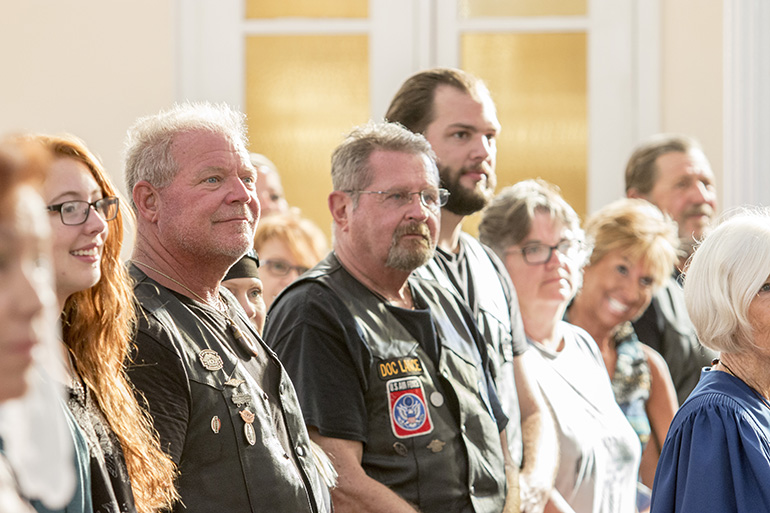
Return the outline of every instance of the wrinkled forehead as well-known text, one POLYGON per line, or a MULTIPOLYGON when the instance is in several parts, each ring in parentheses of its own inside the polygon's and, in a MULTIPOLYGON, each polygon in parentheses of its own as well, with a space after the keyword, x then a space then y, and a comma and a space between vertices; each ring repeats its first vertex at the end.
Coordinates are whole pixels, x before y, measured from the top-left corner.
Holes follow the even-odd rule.
POLYGON ((207 161, 214 162, 218 160, 229 159, 235 156, 239 167, 257 172, 251 162, 247 149, 240 139, 231 137, 225 133, 205 130, 195 130, 177 134, 173 139, 171 145, 171 155, 179 170, 185 169, 189 166, 204 165, 207 161))
POLYGON ((687 174, 701 176, 712 179, 714 175, 709 162, 704 152, 698 148, 692 148, 685 152, 675 151, 665 153, 657 157, 654 168, 656 181, 662 178, 674 179, 679 176, 687 174))
POLYGON ((376 184, 383 188, 390 189, 401 187, 409 189, 415 186, 427 186, 439 187, 439 174, 436 164, 427 154, 419 152, 377 150, 371 154, 369 159, 370 183, 363 186, 367 187, 376 184), (389 154, 397 159, 382 159, 381 156, 389 154))

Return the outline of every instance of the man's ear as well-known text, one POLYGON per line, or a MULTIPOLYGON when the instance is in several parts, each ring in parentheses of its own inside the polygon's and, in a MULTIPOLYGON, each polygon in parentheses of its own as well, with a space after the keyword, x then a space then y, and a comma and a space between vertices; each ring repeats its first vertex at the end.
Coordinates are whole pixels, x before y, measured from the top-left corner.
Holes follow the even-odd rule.
POLYGON ((646 195, 641 194, 637 188, 631 187, 626 191, 626 195, 628 198, 643 199, 647 199, 646 195))
POLYGON ((352 211, 353 207, 352 199, 349 194, 341 191, 333 191, 328 198, 328 206, 335 224, 344 231, 348 225, 350 213, 352 211))
POLYGON ((159 198, 158 191, 148 182, 143 180, 136 183, 132 192, 133 201, 136 206, 137 217, 151 223, 155 223, 157 219, 159 198))

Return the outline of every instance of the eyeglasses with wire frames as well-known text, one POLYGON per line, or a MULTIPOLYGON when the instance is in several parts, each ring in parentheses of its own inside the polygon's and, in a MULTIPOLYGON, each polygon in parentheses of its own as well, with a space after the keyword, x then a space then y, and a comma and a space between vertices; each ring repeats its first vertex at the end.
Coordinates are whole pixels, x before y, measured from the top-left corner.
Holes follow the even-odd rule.
POLYGON ((265 269, 276 276, 287 276, 292 270, 296 271, 298 275, 304 274, 310 268, 302 266, 293 266, 288 261, 281 259, 269 259, 260 262, 260 268, 265 269))
POLYGON ((416 192, 412 192, 401 190, 376 191, 362 190, 345 190, 341 192, 352 194, 374 194, 378 195, 383 203, 394 208, 400 208, 411 203, 413 195, 418 195, 420 199, 421 204, 427 208, 436 211, 446 205, 450 194, 449 191, 443 188, 428 188, 416 192))
POLYGON ((586 247, 582 241, 573 239, 563 239, 553 246, 538 243, 532 244, 528 244, 519 248, 513 248, 505 251, 504 254, 517 253, 521 253, 526 263, 530 265, 539 265, 548 262, 552 257, 554 250, 571 259, 576 259, 586 247))
POLYGON ((61 220, 64 225, 80 225, 86 222, 92 209, 98 213, 105 221, 110 221, 116 218, 119 208, 119 198, 115 196, 110 196, 91 202, 80 200, 67 201, 59 204, 49 205, 46 210, 59 212, 61 220))

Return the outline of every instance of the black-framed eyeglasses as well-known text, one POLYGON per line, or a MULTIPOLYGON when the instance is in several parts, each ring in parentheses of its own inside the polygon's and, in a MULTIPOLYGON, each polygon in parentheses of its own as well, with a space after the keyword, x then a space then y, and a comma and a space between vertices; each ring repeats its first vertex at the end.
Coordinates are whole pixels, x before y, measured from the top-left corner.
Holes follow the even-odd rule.
POLYGON ((287 276, 292 270, 296 271, 299 276, 309 270, 309 267, 291 265, 288 261, 281 259, 268 259, 260 262, 260 268, 266 269, 271 273, 277 276, 287 276))
POLYGON ((505 252, 506 254, 514 252, 520 252, 528 265, 539 265, 547 262, 551 259, 554 250, 570 258, 575 259, 585 247, 582 241, 571 239, 564 239, 555 245, 551 246, 544 244, 529 244, 524 246, 519 249, 512 249, 505 252))
POLYGON ((110 196, 91 202, 80 200, 74 200, 48 206, 46 210, 59 212, 63 224, 68 225, 79 225, 86 222, 92 209, 96 211, 105 221, 110 221, 116 218, 119 208, 119 198, 115 196, 110 196))
POLYGON ((394 208, 400 208, 411 203, 413 195, 418 195, 423 206, 433 210, 437 210, 446 205, 450 194, 449 190, 442 188, 430 188, 415 192, 394 190, 384 191, 354 190, 348 190, 342 191, 347 193, 364 194, 375 194, 380 196, 382 202, 394 208))

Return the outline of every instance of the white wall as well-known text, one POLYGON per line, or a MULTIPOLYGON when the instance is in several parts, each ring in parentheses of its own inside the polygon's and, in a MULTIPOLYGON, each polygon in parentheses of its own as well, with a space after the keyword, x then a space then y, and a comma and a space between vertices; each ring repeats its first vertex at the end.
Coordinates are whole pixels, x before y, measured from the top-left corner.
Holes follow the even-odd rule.
POLYGON ((138 116, 153 113, 175 101, 175 0, 70 0, 66 1, 34 0, 4 0, 0 9, 0 135, 24 131, 55 133, 70 132, 84 139, 90 149, 100 156, 117 185, 124 191, 121 154, 126 129, 138 116))
POLYGON ((723 164, 723 0, 662 0, 661 5, 662 26, 661 107, 661 131, 686 133, 695 137, 700 141, 716 175, 720 201, 722 197, 723 164))

